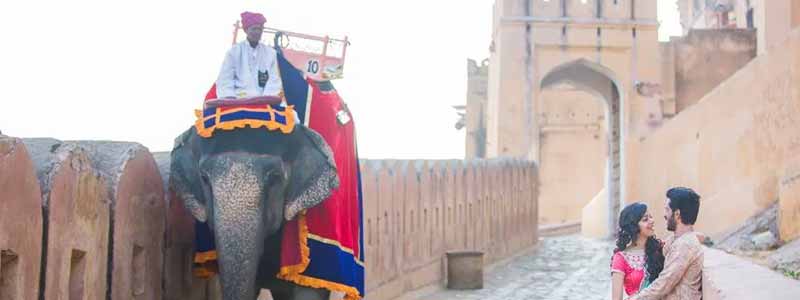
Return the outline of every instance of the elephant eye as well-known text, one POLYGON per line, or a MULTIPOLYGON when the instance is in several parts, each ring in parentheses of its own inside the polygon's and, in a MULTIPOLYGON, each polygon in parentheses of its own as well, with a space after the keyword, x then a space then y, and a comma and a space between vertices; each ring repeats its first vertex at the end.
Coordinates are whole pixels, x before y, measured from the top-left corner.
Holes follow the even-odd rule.
POLYGON ((266 182, 268 187, 278 183, 283 179, 282 176, 279 175, 278 172, 269 172, 271 173, 267 174, 268 177, 266 182))
POLYGON ((201 186, 207 191, 205 192, 210 192, 211 187, 212 187, 209 176, 207 174, 203 174, 199 177, 201 177, 201 186))

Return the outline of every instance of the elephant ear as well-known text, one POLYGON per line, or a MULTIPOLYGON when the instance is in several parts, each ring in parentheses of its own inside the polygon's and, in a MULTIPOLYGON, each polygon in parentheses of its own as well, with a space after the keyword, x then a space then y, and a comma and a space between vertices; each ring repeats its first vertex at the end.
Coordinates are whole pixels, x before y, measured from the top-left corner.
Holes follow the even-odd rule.
POLYGON ((205 197, 202 186, 202 181, 199 169, 198 161, 199 157, 197 151, 194 151, 195 145, 194 141, 197 137, 193 127, 175 139, 175 143, 171 155, 170 172, 171 174, 169 182, 170 186, 177 195, 183 199, 185 208, 198 220, 202 222, 207 222, 207 214, 205 197))
POLYGON ((297 139, 293 151, 293 156, 290 163, 291 168, 284 211, 285 220, 292 220, 297 214, 306 209, 316 206, 328 198, 339 185, 339 180, 333 154, 329 146, 318 133, 302 125, 295 125, 295 133, 297 139))

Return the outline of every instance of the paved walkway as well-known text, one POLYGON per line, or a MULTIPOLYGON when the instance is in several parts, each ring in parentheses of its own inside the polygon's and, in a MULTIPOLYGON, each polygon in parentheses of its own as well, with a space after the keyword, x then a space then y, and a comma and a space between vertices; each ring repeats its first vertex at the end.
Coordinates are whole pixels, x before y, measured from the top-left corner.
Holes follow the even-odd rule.
POLYGON ((613 248, 610 242, 587 239, 572 234, 572 236, 544 238, 537 249, 496 266, 485 274, 484 289, 472 291, 459 291, 445 290, 417 298, 421 300, 444 300, 467 299, 482 300, 575 299, 608 299, 610 295, 610 275, 609 271, 611 252, 613 248))

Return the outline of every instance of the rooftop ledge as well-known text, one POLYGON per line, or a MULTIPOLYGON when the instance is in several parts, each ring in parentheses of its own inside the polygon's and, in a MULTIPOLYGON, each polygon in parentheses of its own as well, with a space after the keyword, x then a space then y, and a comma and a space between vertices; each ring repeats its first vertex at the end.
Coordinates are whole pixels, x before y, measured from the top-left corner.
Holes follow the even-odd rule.
POLYGON ((790 279, 776 272, 743 259, 716 249, 705 248, 703 276, 703 300, 732 300, 771 299, 797 299, 800 294, 800 281, 790 279))

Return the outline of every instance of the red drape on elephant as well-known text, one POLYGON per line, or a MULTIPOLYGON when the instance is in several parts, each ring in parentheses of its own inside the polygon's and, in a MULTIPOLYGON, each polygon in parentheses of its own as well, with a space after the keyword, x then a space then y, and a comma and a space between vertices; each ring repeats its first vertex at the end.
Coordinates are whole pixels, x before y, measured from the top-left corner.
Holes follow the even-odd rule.
POLYGON ((312 93, 307 105, 306 125, 320 134, 332 149, 340 182, 339 188, 333 191, 332 195, 318 206, 308 209, 306 213, 287 223, 284 228, 284 240, 282 245, 281 270, 279 277, 305 285, 330 288, 340 285, 333 289, 345 291, 351 300, 363 294, 363 258, 360 241, 361 222, 359 194, 359 177, 354 124, 352 117, 335 89, 323 90, 318 82, 309 79, 308 83, 312 93))

